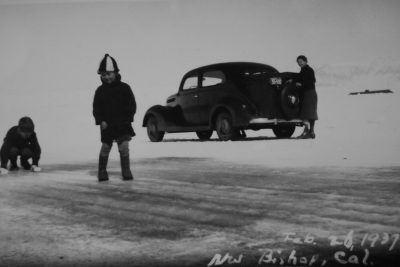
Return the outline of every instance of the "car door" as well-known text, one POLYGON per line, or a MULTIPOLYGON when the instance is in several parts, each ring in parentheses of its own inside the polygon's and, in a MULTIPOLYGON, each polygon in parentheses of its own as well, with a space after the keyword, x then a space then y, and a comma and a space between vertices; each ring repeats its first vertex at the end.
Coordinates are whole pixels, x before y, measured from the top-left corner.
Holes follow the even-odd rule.
POLYGON ((177 98, 177 105, 181 106, 182 111, 186 124, 191 125, 199 125, 199 116, 198 103, 199 97, 198 93, 199 89, 199 77, 197 73, 195 74, 191 74, 184 78, 181 85, 177 98))
POLYGON ((210 70, 204 72, 201 76, 201 80, 198 100, 199 98, 199 112, 200 122, 203 126, 209 123, 210 114, 212 109, 216 103, 224 94, 226 84, 226 80, 225 76, 223 72, 218 70, 210 70))

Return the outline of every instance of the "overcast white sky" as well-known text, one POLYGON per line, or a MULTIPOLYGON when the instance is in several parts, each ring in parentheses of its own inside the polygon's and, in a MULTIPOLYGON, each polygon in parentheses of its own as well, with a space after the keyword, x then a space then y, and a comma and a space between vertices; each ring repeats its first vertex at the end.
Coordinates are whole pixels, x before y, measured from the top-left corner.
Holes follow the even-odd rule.
POLYGON ((310 64, 317 72, 318 90, 323 90, 325 84, 336 84, 331 80, 350 79, 354 75, 366 74, 370 76, 368 82, 386 83, 376 78, 376 74, 392 73, 394 78, 390 84, 397 88, 400 77, 400 0, 337 0, 333 1, 313 0, 249 0, 140 1, 56 1, 0 0, 0 94, 0 136, 22 116, 29 115, 45 130, 53 127, 58 135, 70 134, 75 140, 85 133, 92 135, 95 130, 91 113, 91 107, 94 91, 100 82, 96 72, 101 59, 107 52, 116 59, 120 67, 123 80, 131 84, 138 101, 138 112, 136 128, 140 128, 141 116, 150 105, 164 103, 166 97, 176 91, 182 75, 190 69, 207 64, 224 61, 254 61, 269 64, 281 71, 299 71, 294 59, 300 54, 308 56, 310 64), (78 133, 75 129, 86 129, 78 133))
POLYGON ((9 82, 23 75, 36 76, 38 70, 45 71, 57 85, 66 72, 70 74, 76 72, 79 78, 94 73, 99 60, 105 52, 109 52, 121 65, 122 71, 143 86, 156 73, 164 79, 153 79, 157 86, 166 78, 168 85, 171 79, 189 68, 220 61, 240 60, 261 62, 273 65, 280 70, 297 70, 294 60, 298 54, 306 54, 315 68, 329 64, 358 63, 363 64, 377 60, 400 61, 400 30, 400 1, 392 0, 375 1, 363 0, 316 1, 312 0, 234 1, 114 1, 59 1, 12 1, 0 0, 0 3, 15 3, 11 5, 4 4, 0 6, 0 31, 2 38, 0 56, 6 64, 0 64, 1 83, 9 82), (26 2, 49 2, 69 4, 22 4, 26 2))

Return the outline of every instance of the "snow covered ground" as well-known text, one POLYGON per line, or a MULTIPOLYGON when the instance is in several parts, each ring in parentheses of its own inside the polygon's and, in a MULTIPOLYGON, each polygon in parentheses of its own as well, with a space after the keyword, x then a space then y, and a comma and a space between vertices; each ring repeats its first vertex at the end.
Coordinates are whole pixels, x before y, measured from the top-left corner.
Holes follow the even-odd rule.
MULTIPOLYGON (((208 157, 221 160, 270 166, 384 166, 397 165, 400 157, 400 118, 399 113, 400 93, 398 83, 392 82, 392 94, 348 95, 349 92, 371 89, 383 89, 377 84, 371 88, 367 82, 363 84, 354 81, 334 86, 317 86, 319 101, 318 111, 320 119, 316 123, 316 132, 317 138, 313 140, 275 139, 271 130, 247 131, 248 139, 239 141, 221 142, 217 141, 216 132, 212 137, 212 141, 200 142, 194 133, 176 134, 166 134, 164 142, 152 143, 148 140, 145 128, 140 125, 146 109, 155 104, 162 104, 167 96, 149 97, 149 91, 137 89, 135 91, 139 109, 135 118, 134 127, 137 135, 131 143, 132 159, 169 156, 178 157, 208 157)), ((1 98, 2 114, 2 126, 0 135, 4 136, 8 128, 15 125, 20 116, 29 115, 34 119, 38 136, 43 150, 41 164, 96 161, 100 146, 99 129, 95 126, 91 113, 92 92, 84 91, 77 97, 54 92, 44 100, 40 100, 43 96, 32 94, 22 95, 10 92, 1 98), (25 102, 23 110, 14 103, 25 102)), ((111 157, 117 159, 119 154, 114 147, 111 157)), ((301 128, 297 128, 295 136, 301 133, 301 128)), ((175 88, 170 93, 175 93, 175 88)), ((366 77, 360 77, 361 81, 366 77)))
POLYGON ((386 267, 396 267, 400 257, 398 175, 400 171, 399 167, 375 168, 278 168, 242 164, 199 158, 163 157, 137 160, 133 163, 135 180, 131 182, 121 181, 118 161, 111 162, 109 167, 110 181, 102 183, 96 182, 96 163, 49 165, 43 173, 15 172, 0 179, 0 266, 172 266, 202 267, 209 266, 230 266, 231 257, 236 258, 242 267, 263 266, 305 266, 299 262, 315 262, 310 266, 355 266, 347 262, 351 258, 363 266, 386 267))
MULTIPOLYGON (((140 123, 146 108, 157 103, 140 91, 136 92, 139 108, 135 123, 137 135, 131 143, 132 164, 135 180, 128 183, 121 181, 117 148, 113 149, 109 166, 110 182, 98 184, 96 178, 97 158, 100 145, 98 128, 93 123, 90 107, 92 92, 83 92, 78 99, 67 96, 63 98, 56 93, 47 101, 41 101, 41 108, 28 100, 39 96, 8 93, 2 100, 2 108, 12 114, 24 114, 13 105, 18 100, 27 101, 25 112, 32 109, 43 151, 42 173, 19 172, 0 177, 0 238, 8 242, 0 242, 0 266, 100 266, 218 266, 212 264, 214 255, 222 257, 227 253, 236 259, 243 253, 242 266, 274 266, 263 253, 272 248, 283 251, 281 257, 289 265, 290 254, 294 251, 310 260, 316 254, 319 258, 318 265, 343 266, 352 252, 360 263, 364 258, 367 266, 395 266, 400 254, 397 242, 399 231, 398 183, 400 150, 398 104, 400 99, 398 88, 391 88, 394 94, 361 95, 349 96, 350 91, 362 91, 366 87, 343 85, 318 87, 320 120, 316 124, 317 138, 313 140, 275 139, 271 130, 249 131, 247 140, 223 142, 217 140, 215 134, 210 141, 199 142, 194 133, 180 134, 167 134, 163 143, 150 143, 140 123), (329 244, 330 236, 336 236, 341 240, 354 231, 355 250, 329 244), (305 238, 309 233, 318 245, 301 245, 285 240, 285 232, 305 238), (373 247, 360 245, 365 235, 369 243, 375 236, 379 232, 379 246, 373 247), (338 251, 339 261, 334 257, 338 251), (385 233, 390 240, 385 242, 385 233)), ((18 118, 2 113, 2 119, 12 126, 18 118)))

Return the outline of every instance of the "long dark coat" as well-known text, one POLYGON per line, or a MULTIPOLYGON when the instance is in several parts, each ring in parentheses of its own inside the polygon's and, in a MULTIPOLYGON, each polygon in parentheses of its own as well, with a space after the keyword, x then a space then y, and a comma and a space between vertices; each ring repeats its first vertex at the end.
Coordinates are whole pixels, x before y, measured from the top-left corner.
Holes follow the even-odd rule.
POLYGON ((300 118, 304 120, 318 120, 317 107, 318 99, 315 87, 315 83, 316 81, 314 71, 309 65, 305 65, 301 70, 298 77, 298 81, 302 84, 301 88, 301 99, 302 99, 301 103, 300 118))
POLYGON ((131 124, 133 122, 136 111, 136 103, 134 95, 129 85, 125 83, 121 82, 121 77, 118 73, 116 80, 110 84, 103 82, 101 86, 98 87, 95 93, 93 104, 93 115, 95 119, 96 125, 100 125, 103 120, 108 124, 107 128, 101 131, 101 142, 110 144, 114 141, 118 142, 131 139, 135 134, 131 124))

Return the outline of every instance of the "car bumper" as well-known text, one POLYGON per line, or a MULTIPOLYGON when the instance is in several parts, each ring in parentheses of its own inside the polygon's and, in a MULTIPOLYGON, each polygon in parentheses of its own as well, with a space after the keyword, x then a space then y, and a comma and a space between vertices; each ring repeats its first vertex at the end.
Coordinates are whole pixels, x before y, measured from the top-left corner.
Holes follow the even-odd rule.
POLYGON ((303 125, 303 121, 299 119, 285 120, 287 119, 276 119, 278 118, 272 119, 260 117, 256 117, 258 118, 251 118, 249 121, 249 125, 260 126, 265 125, 269 126, 280 125, 295 125, 299 126, 303 125))

